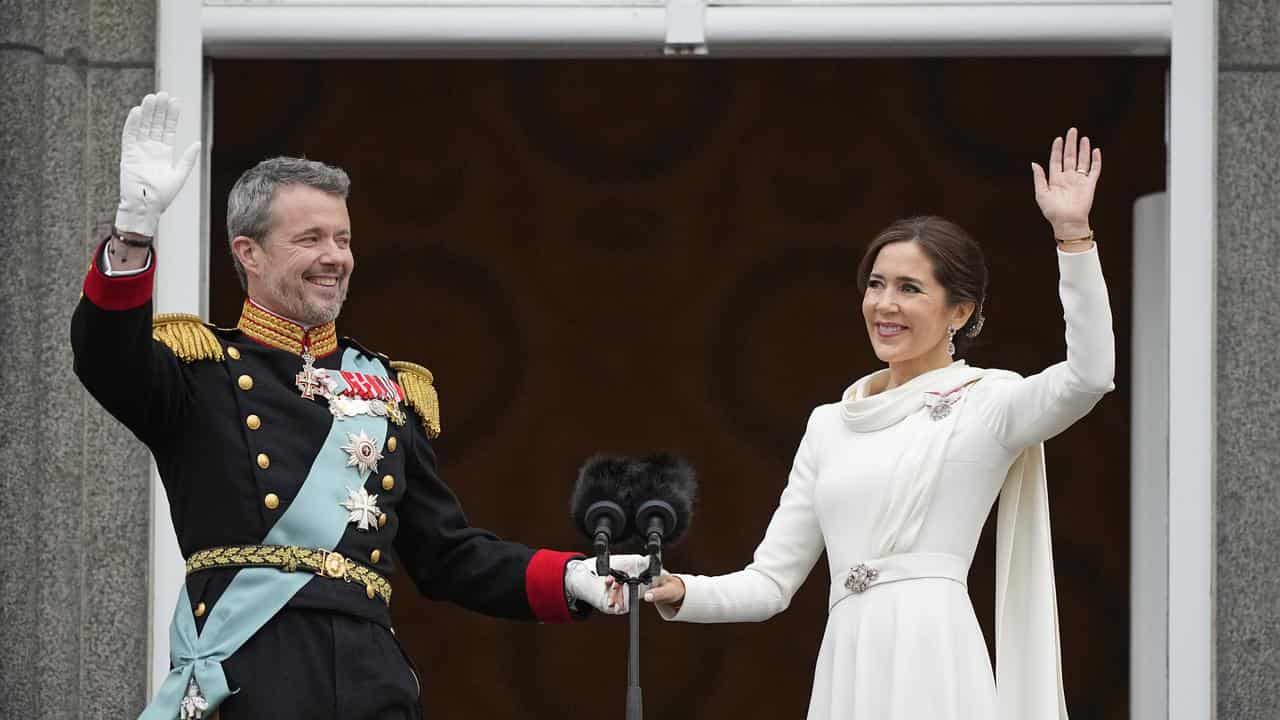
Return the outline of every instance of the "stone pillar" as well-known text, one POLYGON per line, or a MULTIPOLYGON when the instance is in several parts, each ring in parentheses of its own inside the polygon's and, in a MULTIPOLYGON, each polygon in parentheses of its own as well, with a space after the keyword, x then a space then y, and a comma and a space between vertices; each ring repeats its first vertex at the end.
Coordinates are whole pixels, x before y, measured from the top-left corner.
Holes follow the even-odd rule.
POLYGON ((1280 564, 1280 406, 1280 0, 1219 0, 1218 172, 1217 397, 1217 717, 1235 720, 1271 720, 1280 706, 1280 564))
POLYGON ((0 3, 0 245, 6 264, 0 278, 0 414, 5 423, 0 438, 0 558, 0 718, 133 718, 145 702, 148 641, 148 509, 149 456, 143 447, 90 398, 73 375, 68 323, 97 234, 113 220, 117 194, 120 127, 129 107, 152 88, 155 46, 156 0, 6 0, 0 3))

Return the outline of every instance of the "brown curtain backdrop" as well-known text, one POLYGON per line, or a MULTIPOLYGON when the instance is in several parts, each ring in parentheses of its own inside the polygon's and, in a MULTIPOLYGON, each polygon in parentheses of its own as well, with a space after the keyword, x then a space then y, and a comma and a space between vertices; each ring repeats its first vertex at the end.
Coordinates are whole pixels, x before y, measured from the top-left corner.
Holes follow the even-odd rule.
MULTIPOLYGON (((426 364, 436 375, 443 404, 442 469, 475 523, 534 546, 583 548, 567 518, 567 495, 580 462, 592 452, 682 452, 699 470, 702 486, 693 533, 667 560, 678 571, 725 573, 747 564, 771 516, 810 410, 878 366, 863 331, 854 271, 864 243, 895 217, 942 214, 971 230, 985 247, 993 277, 986 329, 970 362, 1032 373, 1065 357, 1053 239, 1033 200, 1029 162, 1043 161, 1051 137, 1078 123, 1107 154, 1093 218, 1111 291, 1119 349, 1117 388, 1090 416, 1047 445, 1066 683, 1071 713, 1080 718, 1127 718, 1129 531, 1129 363, 1132 202, 1164 187, 1164 61, 1129 59, 986 60, 215 62, 211 320, 234 324, 242 295, 225 249, 225 197, 238 174, 267 155, 298 154, 343 166, 354 178, 350 205, 358 267, 338 330, 396 358, 426 364)), ((437 718, 602 718, 622 715, 627 624, 608 617, 566 627, 506 623, 424 600, 401 575, 393 609, 400 636, 424 675, 424 702, 437 718)), ((826 572, 811 577, 787 612, 765 624, 705 626, 662 623, 648 607, 642 616, 642 682, 649 715, 667 718, 803 718, 825 615, 826 572)), ((973 604, 991 642, 995 547, 989 525, 969 579, 973 604)))

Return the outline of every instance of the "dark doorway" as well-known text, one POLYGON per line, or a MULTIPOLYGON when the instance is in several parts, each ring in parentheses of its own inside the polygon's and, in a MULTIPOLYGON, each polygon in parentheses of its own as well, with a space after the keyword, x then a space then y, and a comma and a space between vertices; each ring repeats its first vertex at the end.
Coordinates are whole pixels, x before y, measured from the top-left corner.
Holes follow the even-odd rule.
MULTIPOLYGON (((1115 720, 1128 715, 1129 453, 1129 362, 1132 203, 1165 185, 1164 59, 1011 59, 979 60, 215 62, 211 320, 234 324, 242 297, 225 249, 225 196, 238 174, 265 156, 295 153, 343 166, 353 177, 351 208, 358 270, 338 330, 381 352, 428 366, 438 377, 445 431, 438 444, 443 474, 464 502, 472 522, 531 545, 581 549, 567 518, 567 493, 578 466, 591 452, 673 450, 691 458, 704 483, 696 526, 685 545, 667 555, 674 570, 716 574, 747 564, 775 506, 809 411, 878 366, 862 331, 854 271, 864 243, 895 217, 934 212, 958 221, 983 243, 993 275, 983 342, 969 355, 971 363, 1032 373, 1064 357, 1063 329, 1052 237, 1032 198, 1030 165, 1069 124, 1081 126, 1108 155, 1093 218, 1111 291, 1119 351, 1117 387, 1090 416, 1047 445, 1066 688, 1074 716, 1115 720)), ((622 713, 626 623, 601 617, 569 628, 504 623, 422 600, 401 576, 393 609, 400 636, 424 673, 424 702, 437 718, 602 717, 622 713)), ((644 609, 643 682, 649 711, 670 718, 803 717, 826 610, 827 578, 819 570, 784 614, 763 625, 666 625, 644 609)), ((969 588, 990 643, 995 543, 988 532, 974 562, 969 588)))

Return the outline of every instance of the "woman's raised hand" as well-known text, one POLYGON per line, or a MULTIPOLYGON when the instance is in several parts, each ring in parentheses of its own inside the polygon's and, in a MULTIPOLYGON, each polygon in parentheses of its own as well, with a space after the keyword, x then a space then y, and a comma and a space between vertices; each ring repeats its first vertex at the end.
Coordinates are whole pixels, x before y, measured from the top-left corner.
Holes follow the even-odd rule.
POLYGON ((1100 149, 1092 148, 1088 137, 1078 138, 1076 127, 1067 131, 1065 140, 1061 137, 1055 138, 1051 146, 1048 173, 1037 163, 1032 163, 1033 176, 1036 200, 1044 216, 1052 225, 1056 238, 1066 241, 1090 236, 1089 216, 1097 181, 1101 174, 1102 158, 1100 149))

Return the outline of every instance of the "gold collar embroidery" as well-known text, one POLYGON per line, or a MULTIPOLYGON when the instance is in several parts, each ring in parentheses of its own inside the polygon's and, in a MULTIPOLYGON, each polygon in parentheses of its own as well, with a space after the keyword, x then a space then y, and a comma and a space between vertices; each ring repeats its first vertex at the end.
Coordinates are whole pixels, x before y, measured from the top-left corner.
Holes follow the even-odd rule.
POLYGON ((307 348, 315 358, 327 356, 338 349, 335 323, 331 322, 307 330, 293 321, 284 318, 262 308, 246 298, 237 327, 252 339, 262 344, 299 355, 307 348))

